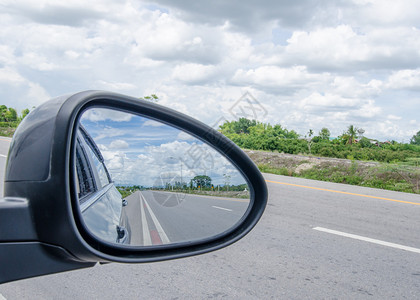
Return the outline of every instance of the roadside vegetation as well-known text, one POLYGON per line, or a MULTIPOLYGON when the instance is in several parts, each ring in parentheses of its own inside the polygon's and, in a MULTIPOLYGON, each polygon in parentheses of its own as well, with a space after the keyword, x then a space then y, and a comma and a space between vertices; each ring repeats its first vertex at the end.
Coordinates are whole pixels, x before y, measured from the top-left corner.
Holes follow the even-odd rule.
POLYGON ((210 176, 204 175, 198 175, 187 182, 183 182, 174 180, 169 180, 165 183, 161 182, 155 186, 147 187, 135 185, 117 186, 118 191, 120 192, 123 198, 125 198, 135 192, 141 190, 146 190, 170 192, 181 194, 190 194, 219 197, 236 198, 249 199, 250 196, 247 184, 242 184, 234 185, 229 183, 230 178, 226 177, 225 183, 221 185, 214 185, 210 176))
POLYGON ((17 127, 29 112, 29 109, 23 109, 20 116, 17 112, 14 108, 5 106, 6 105, 0 105, 0 136, 12 137, 17 127))
POLYGON ((313 130, 309 130, 306 136, 301 136, 294 131, 284 128, 280 125, 270 125, 242 118, 237 121, 227 122, 220 126, 220 131, 246 151, 262 172, 291 176, 384 189, 404 192, 419 193, 420 171, 420 131, 413 136, 409 144, 401 143, 394 141, 379 142, 378 140, 364 137, 364 130, 351 125, 337 138, 331 139, 329 129, 323 128, 316 136, 313 130))

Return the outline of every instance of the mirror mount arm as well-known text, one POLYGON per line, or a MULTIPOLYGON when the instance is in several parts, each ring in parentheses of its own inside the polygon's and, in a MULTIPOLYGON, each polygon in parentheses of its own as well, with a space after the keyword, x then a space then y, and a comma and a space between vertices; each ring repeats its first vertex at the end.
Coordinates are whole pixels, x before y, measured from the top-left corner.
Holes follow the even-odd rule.
POLYGON ((60 247, 35 241, 34 242, 28 241, 30 242, 10 242, 6 243, 0 242, 0 284, 30 277, 38 276, 84 268, 93 267, 96 263, 88 262, 80 262, 70 259, 71 255, 64 249, 60 247))
POLYGON ((29 202, 27 199, 14 197, 8 197, 0 199, 0 228, 8 229, 10 230, 0 230, 0 245, 5 242, 24 241, 33 241, 38 239, 38 238, 33 225, 34 223, 32 219, 29 207, 29 202))
POLYGON ((62 248, 56 246, 38 242, 38 238, 33 226, 34 224, 29 207, 29 201, 23 198, 9 197, 0 199, 0 228, 9 230, 0 230, 0 283, 3 283, 19 279, 48 274, 52 272, 60 272, 87 267, 93 266, 95 263, 84 263, 76 261, 74 257, 62 248))

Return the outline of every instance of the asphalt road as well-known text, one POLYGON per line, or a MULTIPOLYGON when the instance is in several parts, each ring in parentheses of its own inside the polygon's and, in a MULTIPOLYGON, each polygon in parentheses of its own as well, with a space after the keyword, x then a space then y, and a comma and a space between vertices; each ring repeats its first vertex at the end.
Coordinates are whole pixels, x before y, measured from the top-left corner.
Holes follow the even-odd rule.
POLYGON ((194 241, 210 237, 224 232, 232 227, 240 220, 247 210, 249 203, 247 199, 213 197, 190 194, 146 190, 148 191, 138 191, 127 197, 128 204, 125 208, 129 221, 131 236, 131 245, 138 245, 145 246, 194 241))
POLYGON ((0 299, 91 299, 245 299, 418 299, 420 295, 420 196, 394 192, 271 175, 266 175, 269 191, 269 203, 263 218, 253 231, 239 242, 225 249, 194 257, 157 263, 134 265, 115 264, 99 265, 93 268, 23 280, 0 285, 0 299))

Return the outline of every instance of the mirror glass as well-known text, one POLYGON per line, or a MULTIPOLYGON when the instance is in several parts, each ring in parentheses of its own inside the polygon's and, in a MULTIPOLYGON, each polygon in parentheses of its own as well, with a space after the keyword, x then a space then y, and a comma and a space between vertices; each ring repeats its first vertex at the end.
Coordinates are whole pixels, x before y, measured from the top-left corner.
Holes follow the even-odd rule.
POLYGON ((223 233, 233 227, 245 214, 250 203, 249 187, 240 172, 225 158, 211 147, 189 134, 166 124, 144 117, 106 108, 91 108, 83 113, 77 133, 75 155, 75 186, 83 219, 88 230, 98 238, 112 243, 136 246, 148 246, 197 241, 223 233))

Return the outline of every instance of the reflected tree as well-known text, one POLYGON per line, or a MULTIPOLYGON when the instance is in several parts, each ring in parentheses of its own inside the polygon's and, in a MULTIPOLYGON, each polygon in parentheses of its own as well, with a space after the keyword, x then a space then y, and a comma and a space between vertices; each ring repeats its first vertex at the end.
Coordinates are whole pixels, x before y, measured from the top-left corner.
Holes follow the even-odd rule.
POLYGON ((199 188, 211 188, 212 184, 212 180, 209 176, 205 175, 198 175, 191 179, 190 186, 192 187, 199 188))

